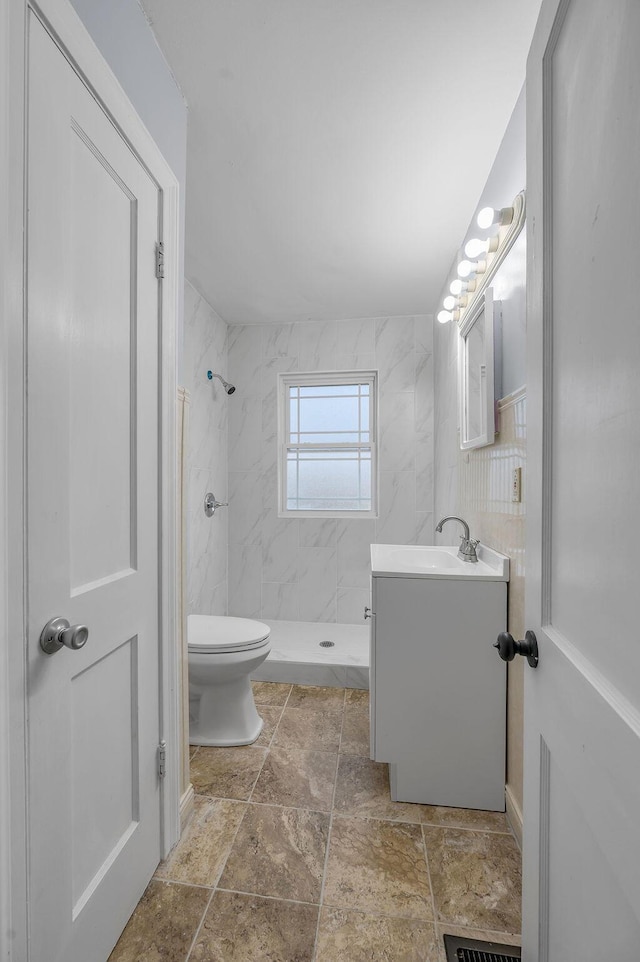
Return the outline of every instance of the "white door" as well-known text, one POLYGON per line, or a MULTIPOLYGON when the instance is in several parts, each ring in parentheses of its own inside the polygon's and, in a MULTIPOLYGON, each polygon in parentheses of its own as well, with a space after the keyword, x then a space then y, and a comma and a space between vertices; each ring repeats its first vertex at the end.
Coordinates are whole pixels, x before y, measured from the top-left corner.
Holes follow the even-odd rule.
POLYGON ((635 0, 549 0, 543 5, 528 65, 528 317, 529 491, 527 557, 527 627, 536 632, 541 655, 538 669, 525 668, 525 742, 523 956, 529 962, 587 962, 640 957, 640 516, 638 492, 640 465, 640 331, 637 284, 640 249, 640 54, 640 4, 635 0))
POLYGON ((34 14, 30 14, 28 93, 28 263, 27 390, 29 705, 29 907, 32 962, 104 962, 160 858, 160 816, 157 753, 159 725, 158 566, 158 282, 154 263, 159 226, 159 192, 135 154, 34 14), (85 647, 45 654, 39 645, 42 627, 56 615, 89 629, 85 647))

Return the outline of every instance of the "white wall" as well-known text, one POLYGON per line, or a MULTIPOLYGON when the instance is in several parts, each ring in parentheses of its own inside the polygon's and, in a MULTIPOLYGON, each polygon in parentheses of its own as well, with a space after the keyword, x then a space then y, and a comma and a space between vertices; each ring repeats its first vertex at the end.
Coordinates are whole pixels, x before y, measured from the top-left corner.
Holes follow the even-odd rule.
POLYGON ((229 377, 238 389, 229 402, 229 614, 251 617, 328 622, 362 623, 363 609, 369 600, 369 546, 372 542, 433 544, 433 454, 432 317, 423 315, 290 324, 231 326, 229 330, 229 377), (279 371, 379 369, 380 446, 380 502, 378 519, 281 519, 277 517, 276 466, 276 378, 279 371))
MULTIPOLYGON (((459 458, 457 378, 457 329, 454 323, 443 325, 435 323, 434 339, 436 408, 435 441, 435 510, 439 517, 456 512, 458 496, 458 466, 459 458)), ((492 281, 494 297, 502 301, 502 397, 524 386, 526 377, 526 238, 524 229, 492 281)), ((500 208, 509 205, 513 199, 526 185, 525 130, 525 103, 524 89, 519 98, 497 154, 488 180, 475 208, 471 222, 443 285, 440 301, 433 309, 436 313, 441 307, 443 297, 448 294, 450 281, 456 276, 456 265, 463 256, 464 245, 470 237, 482 235, 475 223, 476 212, 486 205, 500 208)), ((453 528, 438 539, 444 543, 452 542, 453 528)))
MULTIPOLYGON (((121 85, 173 171, 179 183, 180 197, 180 285, 184 276, 184 236, 187 135, 187 106, 141 8, 135 0, 71 0, 73 6, 121 85)), ((178 314, 177 346, 179 383, 183 367, 183 316, 181 307, 178 314)), ((183 304, 182 286, 179 292, 179 305, 183 304)))
MULTIPOLYGON (((500 407, 499 433, 493 445, 465 452, 459 449, 457 378, 457 326, 452 323, 441 325, 436 323, 434 333, 435 399, 435 519, 449 515, 464 517, 470 525, 472 536, 511 557, 508 621, 509 630, 518 637, 523 637, 525 560, 524 553, 526 503, 526 396, 520 395, 500 407), (521 503, 511 503, 510 476, 516 466, 523 471, 523 496, 521 503)), ((503 339, 502 394, 504 398, 525 385, 526 355, 526 238, 524 229, 492 281, 494 296, 502 302, 503 339)), ((521 95, 500 147, 491 173, 476 207, 476 211, 485 206, 501 207, 509 205, 515 195, 525 187, 525 102, 521 95)), ((522 795, 523 659, 508 668, 507 731, 507 799, 512 823, 517 833, 521 822, 522 795)), ((457 543, 458 527, 451 523, 436 538, 439 543, 457 543)), ((455 272, 457 257, 443 286, 443 297, 455 272)), ((479 233, 474 218, 463 241, 479 233)))
POLYGON ((185 297, 184 387, 190 392, 189 427, 187 441, 187 612, 199 614, 227 614, 227 600, 228 508, 218 508, 212 518, 206 517, 203 508, 205 493, 212 492, 219 501, 227 501, 227 438, 229 405, 234 404, 234 396, 227 396, 219 381, 207 379, 207 369, 227 377, 227 325, 215 312, 190 283, 185 282, 185 297))

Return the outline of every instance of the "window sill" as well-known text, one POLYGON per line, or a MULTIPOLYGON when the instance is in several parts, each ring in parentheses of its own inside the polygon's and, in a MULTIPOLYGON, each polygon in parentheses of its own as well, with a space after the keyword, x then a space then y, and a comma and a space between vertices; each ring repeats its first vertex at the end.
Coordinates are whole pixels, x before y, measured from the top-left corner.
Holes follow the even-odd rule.
POLYGON ((283 519, 319 519, 332 520, 339 519, 350 520, 354 519, 371 520, 377 519, 379 515, 374 511, 367 512, 359 511, 310 511, 280 510, 278 513, 278 518, 283 519))

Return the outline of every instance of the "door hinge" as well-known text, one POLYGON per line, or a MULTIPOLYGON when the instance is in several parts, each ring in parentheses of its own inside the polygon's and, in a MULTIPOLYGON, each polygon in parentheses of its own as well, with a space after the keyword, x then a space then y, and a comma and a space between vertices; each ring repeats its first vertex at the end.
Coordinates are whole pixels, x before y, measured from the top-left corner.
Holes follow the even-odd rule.
POLYGON ((158 242, 156 245, 156 276, 159 280, 164 278, 164 247, 163 242, 158 242))
POLYGON ((166 773, 166 741, 162 740, 159 745, 157 754, 158 760, 158 777, 161 779, 165 777, 166 773))

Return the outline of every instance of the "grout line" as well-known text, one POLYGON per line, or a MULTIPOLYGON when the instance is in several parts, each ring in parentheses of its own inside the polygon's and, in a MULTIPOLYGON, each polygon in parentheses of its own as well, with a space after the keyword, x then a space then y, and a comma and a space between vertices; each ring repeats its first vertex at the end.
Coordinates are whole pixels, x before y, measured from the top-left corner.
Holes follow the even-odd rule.
MULTIPOLYGON (((413 821, 403 818, 387 818, 370 813, 362 814, 351 812, 335 812, 341 817, 395 824, 415 825, 419 827, 466 832, 476 835, 483 834, 512 837, 511 832, 488 829, 471 828, 462 826, 429 822, 413 821)), ((208 795, 198 791, 194 797, 215 801, 223 801, 238 804, 298 810, 315 812, 321 814, 328 814, 331 810, 297 805, 289 805, 273 802, 263 802, 248 798, 241 799, 224 796, 208 795)), ((351 756, 343 753, 338 755, 338 762, 340 757, 358 757, 362 758, 367 756, 351 756)), ((337 754, 332 752, 323 752, 322 754, 337 754)), ((270 749, 264 749, 267 753, 270 749)), ((291 751, 298 751, 296 748, 291 751)))
POLYGON ((212 901, 215 893, 215 888, 213 888, 204 910, 202 917, 194 935, 192 942, 185 957, 185 962, 189 962, 193 950, 196 944, 212 901))
MULTIPOLYGON (((327 836, 327 840, 319 902, 318 918, 312 956, 312 962, 316 959, 324 896, 329 858, 331 839, 333 824, 335 800, 337 788, 337 784, 340 756, 339 751, 336 757, 336 765, 330 812, 329 815, 329 828, 327 836)), ((344 709, 346 705, 346 687, 345 689, 339 745, 341 744, 346 712, 344 709)))
POLYGON ((271 748, 276 732, 282 718, 284 711, 284 706, 260 706, 264 708, 270 707, 279 709, 280 713, 276 722, 272 733, 268 743, 266 746, 264 744, 259 747, 266 747, 267 751, 271 748))
POLYGON ((217 886, 216 891, 239 895, 248 897, 252 897, 279 902, 285 902, 293 904, 304 905, 310 906, 315 908, 319 908, 319 903, 273 896, 265 895, 261 893, 230 889, 219 886, 217 886))
POLYGON ((247 808, 245 802, 245 810, 242 817, 239 821, 235 831, 233 835, 233 839, 229 847, 229 851, 217 876, 212 888, 211 895, 206 905, 205 910, 184 962, 189 962, 192 951, 196 943, 214 896, 216 890, 217 884, 222 876, 236 839, 237 835, 246 815, 247 808))
POLYGON ((270 752, 270 748, 266 748, 262 763, 258 771, 251 788, 248 797, 245 801, 250 802, 257 783, 260 776, 264 767, 266 760, 270 752))
POLYGON ((189 887, 194 887, 200 889, 211 891, 216 885, 206 885, 199 883, 184 881, 175 879, 156 876, 154 875, 151 880, 171 885, 175 885, 189 887))
POLYGON ((425 834, 424 829, 424 824, 421 827, 421 833, 423 849, 426 867, 428 881, 431 897, 431 901, 433 916, 433 923, 436 935, 438 935, 437 928, 438 916, 435 901, 435 897, 431 874, 425 834))

